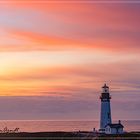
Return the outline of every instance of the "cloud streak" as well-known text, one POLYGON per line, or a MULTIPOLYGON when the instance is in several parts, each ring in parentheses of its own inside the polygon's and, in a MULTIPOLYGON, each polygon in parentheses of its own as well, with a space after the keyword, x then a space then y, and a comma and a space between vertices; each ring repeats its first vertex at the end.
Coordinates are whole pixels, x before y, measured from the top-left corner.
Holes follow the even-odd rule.
POLYGON ((33 3, 26 3, 22 4, 18 3, 8 4, 4 7, 2 4, 1 14, 1 18, 0 22, 1 24, 1 28, 6 28, 6 32, 10 35, 8 39, 12 38, 15 44, 11 47, 5 42, 4 44, 0 44, 0 50, 11 51, 20 51, 27 50, 25 51, 36 50, 52 50, 65 49, 84 48, 101 49, 99 50, 109 51, 113 50, 117 51, 121 51, 125 52, 126 50, 131 52, 134 51, 134 52, 139 51, 140 41, 139 43, 140 30, 139 26, 140 22, 139 14, 139 5, 133 4, 130 6, 129 4, 123 5, 125 4, 108 5, 90 4, 58 4, 45 4, 41 3, 37 4, 33 3), (23 40, 27 44, 23 46, 23 40), (20 39, 21 44, 17 43, 20 39))

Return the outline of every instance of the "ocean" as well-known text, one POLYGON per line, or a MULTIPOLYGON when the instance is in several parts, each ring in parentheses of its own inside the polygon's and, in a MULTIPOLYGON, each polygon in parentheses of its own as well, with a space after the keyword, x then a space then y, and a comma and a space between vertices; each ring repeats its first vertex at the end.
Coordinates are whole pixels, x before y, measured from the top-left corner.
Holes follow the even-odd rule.
MULTIPOLYGON (((97 121, 43 121, 45 120, 41 121, 37 120, 38 121, 32 121, 28 120, 24 121, 11 121, 1 120, 0 123, 0 130, 2 130, 7 127, 8 129, 12 130, 16 128, 19 128, 19 132, 39 132, 56 131, 88 131, 92 131, 94 127, 95 128, 98 129, 99 127, 99 122, 97 121)), ((132 121, 122 121, 122 123, 124 126, 124 130, 129 132, 132 131, 140 131, 140 121, 130 120, 132 121)))

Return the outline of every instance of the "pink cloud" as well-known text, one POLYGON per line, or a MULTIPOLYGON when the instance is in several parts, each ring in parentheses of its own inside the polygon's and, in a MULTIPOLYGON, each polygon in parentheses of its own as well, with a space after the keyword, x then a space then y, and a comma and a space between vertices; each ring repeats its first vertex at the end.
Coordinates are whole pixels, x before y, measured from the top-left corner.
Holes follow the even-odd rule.
POLYGON ((110 5, 94 4, 49 4, 39 3, 37 4, 30 1, 29 3, 11 3, 7 4, 3 9, 7 10, 7 12, 13 13, 13 15, 9 14, 10 15, 5 24, 1 25, 10 30, 6 31, 17 37, 17 40, 24 40, 28 44, 25 46, 15 44, 15 46, 9 47, 5 43, 5 47, 1 46, 1 50, 10 50, 11 47, 14 50, 29 50, 41 50, 66 49, 70 46, 75 48, 75 47, 99 49, 105 51, 125 51, 134 52, 139 51, 139 44, 140 46, 139 37, 139 33, 140 29, 139 27, 140 21, 138 13, 139 13, 139 6, 134 4, 130 6, 131 5, 112 4, 110 5), (23 22, 20 22, 21 18, 20 14, 25 18, 26 24, 23 24, 23 22), (11 19, 16 18, 14 24, 8 24, 7 22, 13 20, 11 19), (35 45, 39 43, 39 47, 35 45), (17 15, 17 10, 19 12, 17 15))

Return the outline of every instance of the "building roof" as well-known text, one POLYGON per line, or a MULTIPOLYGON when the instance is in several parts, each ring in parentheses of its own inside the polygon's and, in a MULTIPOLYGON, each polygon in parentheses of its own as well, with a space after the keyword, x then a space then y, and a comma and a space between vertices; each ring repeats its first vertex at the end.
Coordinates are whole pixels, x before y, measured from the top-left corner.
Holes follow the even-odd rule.
POLYGON ((110 126, 112 128, 123 128, 124 126, 120 123, 116 123, 118 124, 108 124, 104 127, 110 126))

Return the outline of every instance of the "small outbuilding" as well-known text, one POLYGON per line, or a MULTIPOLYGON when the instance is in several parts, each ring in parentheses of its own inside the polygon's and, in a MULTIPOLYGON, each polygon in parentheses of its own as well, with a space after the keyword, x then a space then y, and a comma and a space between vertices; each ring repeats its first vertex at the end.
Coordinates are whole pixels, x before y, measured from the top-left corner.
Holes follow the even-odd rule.
POLYGON ((105 133, 108 134, 122 134, 123 132, 123 128, 125 127, 121 124, 120 120, 119 123, 113 124, 107 124, 105 127, 105 133))

